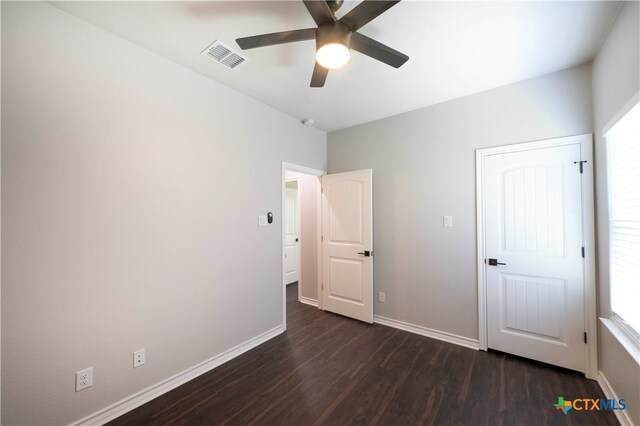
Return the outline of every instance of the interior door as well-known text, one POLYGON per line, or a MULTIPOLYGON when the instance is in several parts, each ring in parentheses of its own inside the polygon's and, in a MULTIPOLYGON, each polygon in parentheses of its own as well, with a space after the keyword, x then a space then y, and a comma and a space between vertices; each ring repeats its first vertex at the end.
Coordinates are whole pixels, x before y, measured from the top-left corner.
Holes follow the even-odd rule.
POLYGON ((372 192, 372 169, 322 176, 322 278, 322 293, 323 309, 363 321, 373 323, 373 271, 372 192))
POLYGON ((581 174, 576 161, 580 161, 580 145, 576 144, 492 155, 486 158, 484 175, 485 225, 485 268, 487 287, 487 320, 488 346, 494 349, 584 372, 586 368, 584 298, 584 277, 582 251, 581 174))
POLYGON ((286 181, 285 204, 285 284, 287 285, 298 281, 298 261, 299 255, 298 250, 299 246, 298 199, 298 180, 286 181))

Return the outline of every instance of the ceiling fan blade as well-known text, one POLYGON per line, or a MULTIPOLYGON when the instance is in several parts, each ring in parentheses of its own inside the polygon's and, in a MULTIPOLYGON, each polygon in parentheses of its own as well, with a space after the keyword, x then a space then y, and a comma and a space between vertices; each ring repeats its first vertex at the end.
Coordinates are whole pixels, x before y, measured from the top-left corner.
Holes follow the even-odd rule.
POLYGON ((398 68, 404 64, 409 58, 408 56, 398 51, 387 46, 359 33, 353 33, 351 37, 350 48, 371 57, 396 68, 398 68))
POLYGON ((311 80, 310 87, 323 87, 325 83, 329 70, 323 67, 316 62, 314 67, 313 74, 311 80))
POLYGON ((303 0, 304 4, 317 25, 319 26, 325 23, 330 22, 334 22, 335 18, 328 5, 325 0, 303 0))
POLYGON ((344 23, 354 32, 361 28, 369 22, 377 17, 396 4, 400 2, 400 0, 391 0, 387 1, 373 0, 365 0, 340 19, 340 22, 344 23))
POLYGON ((253 36, 245 37, 236 39, 237 44, 244 50, 249 49, 294 42, 315 39, 317 28, 307 28, 309 29, 304 29, 280 32, 253 36))

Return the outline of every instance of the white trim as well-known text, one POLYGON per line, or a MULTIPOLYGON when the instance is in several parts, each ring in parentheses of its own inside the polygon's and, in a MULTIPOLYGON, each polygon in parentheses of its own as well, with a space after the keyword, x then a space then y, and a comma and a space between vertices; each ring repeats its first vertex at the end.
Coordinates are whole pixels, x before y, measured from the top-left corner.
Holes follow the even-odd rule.
MULTIPOLYGON (((606 378, 606 377, 602 371, 600 371, 597 377, 597 381, 601 388, 607 399, 618 401, 619 399, 616 393, 606 378)), ((621 426, 633 426, 633 423, 630 418, 628 414, 627 410, 614 410, 614 413, 621 426)))
POLYGON ((478 344, 480 350, 487 351, 488 349, 486 301, 485 265, 485 246, 484 242, 485 238, 484 201, 484 163, 485 154, 480 150, 476 150, 476 215, 477 263, 478 297, 478 344))
POLYGON ((591 134, 583 135, 584 139, 580 144, 581 154, 580 160, 586 161, 581 181, 582 197, 582 208, 583 244, 585 248, 585 255, 583 264, 584 284, 585 330, 588 336, 586 348, 586 365, 585 376, 596 381, 598 377, 597 351, 598 331, 597 323, 598 317, 597 313, 596 266, 595 217, 595 201, 594 174, 595 164, 593 158, 593 138, 591 134))
POLYGON ((283 169, 285 169, 292 172, 296 172, 309 175, 318 176, 326 175, 326 171, 322 170, 315 169, 291 163, 286 162, 282 162, 283 169))
POLYGON ((318 307, 318 301, 314 299, 309 298, 302 296, 299 297, 299 302, 316 307, 318 307))
POLYGON ((378 315, 374 315, 374 323, 380 324, 416 334, 447 342, 475 350, 479 350, 478 340, 441 331, 389 318, 383 317, 378 315))
MULTIPOLYGON (((314 176, 321 176, 327 173, 324 171, 282 161, 281 178, 281 261, 280 268, 281 266, 282 314, 282 325, 285 332, 287 328, 286 321, 286 282, 284 261, 285 249, 285 228, 284 217, 286 193, 286 172, 288 171, 301 173, 314 176)), ((320 268, 321 256, 321 243, 319 238, 318 240, 318 264, 320 268)), ((318 223, 321 219, 320 213, 318 213, 318 223)), ((317 209, 321 209, 319 205, 317 209)), ((320 283, 317 284, 320 288, 320 283)))
POLYGON ((201 375, 269 340, 284 332, 282 325, 276 327, 246 341, 201 363, 187 369, 161 382, 151 386, 126 398, 73 423, 71 425, 102 425, 128 412, 201 375))
POLYGON ((581 151, 581 159, 587 161, 582 180, 583 243, 585 248, 584 275, 584 294, 585 330, 588 335, 588 342, 585 346, 586 355, 585 376, 594 380, 598 377, 597 362, 597 325, 596 300, 595 245, 594 191, 593 170, 594 166, 592 150, 593 138, 592 133, 565 137, 476 150, 476 183, 477 249, 478 305, 479 349, 488 350, 486 301, 485 237, 484 200, 484 164, 486 157, 493 155, 539 149, 543 148, 579 144, 581 151))
POLYGON ((317 206, 317 239, 318 245, 317 249, 318 254, 317 273, 317 308, 323 310, 323 275, 322 277, 323 269, 322 250, 323 246, 322 239, 322 202, 323 192, 321 178, 317 178, 317 201, 316 199, 317 206))

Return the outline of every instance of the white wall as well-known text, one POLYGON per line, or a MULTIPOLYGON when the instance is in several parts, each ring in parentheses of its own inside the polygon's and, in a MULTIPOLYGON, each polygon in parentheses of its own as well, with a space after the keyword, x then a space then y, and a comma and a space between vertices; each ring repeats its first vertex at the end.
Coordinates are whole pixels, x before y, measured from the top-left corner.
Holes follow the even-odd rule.
POLYGON ((475 194, 475 149, 592 132, 592 125, 590 65, 586 65, 503 87, 333 133, 328 134, 328 173, 373 168, 374 188, 374 290, 386 292, 386 303, 375 302, 374 314, 474 339, 478 339, 476 259, 475 194), (453 228, 442 228, 442 215, 453 215, 453 228))
POLYGON ((325 169, 326 135, 260 103, 82 21, 45 3, 2 3, 2 421, 7 424, 65 424, 81 418, 281 324, 281 163, 285 161, 319 169, 325 169), (75 394, 75 371, 94 366, 94 387, 75 394), (146 347, 148 361, 142 368, 132 369, 132 351, 146 347), (257 215, 275 212, 273 226, 257 228, 257 215))
MULTIPOLYGON (((599 314, 607 318, 610 314, 609 283, 608 204, 608 191, 606 161, 606 147, 602 136, 604 128, 640 90, 640 3, 627 1, 623 6, 618 17, 607 38, 593 62, 593 98, 595 138, 596 186, 599 283, 599 314)), ((620 398, 625 398, 628 404, 627 412, 634 424, 640 424, 640 367, 619 343, 606 327, 600 326, 599 331, 601 337, 599 343, 600 369, 605 375, 620 398)))
POLYGON ((286 178, 298 179, 298 185, 300 201, 300 258, 301 271, 299 271, 300 283, 300 295, 310 301, 317 301, 318 297, 318 231, 319 219, 318 215, 319 211, 319 177, 288 171, 286 171, 286 178))

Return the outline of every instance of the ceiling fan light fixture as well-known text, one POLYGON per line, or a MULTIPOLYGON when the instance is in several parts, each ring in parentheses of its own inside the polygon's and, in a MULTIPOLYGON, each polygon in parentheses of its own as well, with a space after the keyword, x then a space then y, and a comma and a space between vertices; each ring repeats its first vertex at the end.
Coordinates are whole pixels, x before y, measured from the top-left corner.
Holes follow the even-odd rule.
POLYGON ((345 65, 350 60, 350 49, 351 31, 346 25, 338 21, 324 24, 318 27, 316 39, 316 60, 319 65, 327 69, 336 69, 345 65))
POLYGON ((339 43, 330 43, 318 48, 316 55, 316 61, 325 68, 330 69, 336 69, 345 65, 350 60, 350 51, 348 47, 339 43))
POLYGON ((345 0, 303 0, 304 5, 317 26, 308 28, 238 38, 236 41, 243 50, 316 39, 316 60, 310 82, 310 87, 317 88, 324 86, 330 70, 344 66, 350 59, 350 50, 352 49, 395 68, 402 66, 410 57, 358 32, 358 30, 402 0, 364 0, 340 18, 336 18, 335 13, 345 0))

